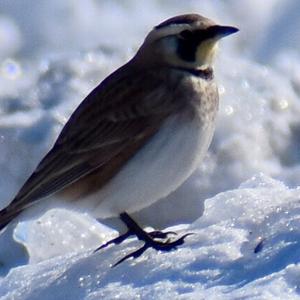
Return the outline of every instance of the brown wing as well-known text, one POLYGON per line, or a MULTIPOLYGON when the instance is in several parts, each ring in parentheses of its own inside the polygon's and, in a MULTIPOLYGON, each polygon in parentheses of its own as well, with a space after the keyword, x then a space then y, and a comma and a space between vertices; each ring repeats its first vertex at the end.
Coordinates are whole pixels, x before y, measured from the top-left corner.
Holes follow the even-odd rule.
POLYGON ((134 69, 128 64, 116 71, 101 83, 96 89, 92 91, 74 112, 60 134, 54 146, 39 164, 34 172, 25 183, 13 201, 6 210, 11 212, 21 210, 36 201, 60 190, 105 165, 109 164, 116 157, 123 157, 123 161, 119 162, 118 167, 120 169, 130 156, 121 154, 131 149, 133 145, 137 145, 142 139, 143 143, 154 134, 168 115, 176 109, 178 101, 174 101, 173 94, 178 82, 174 81, 173 86, 166 77, 168 72, 156 71, 141 72, 134 69))

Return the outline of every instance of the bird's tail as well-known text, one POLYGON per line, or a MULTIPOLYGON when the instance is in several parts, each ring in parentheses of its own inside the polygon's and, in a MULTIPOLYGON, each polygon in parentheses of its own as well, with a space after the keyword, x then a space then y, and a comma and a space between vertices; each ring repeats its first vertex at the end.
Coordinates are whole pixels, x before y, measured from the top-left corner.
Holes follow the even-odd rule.
POLYGON ((10 209, 9 205, 8 207, 0 211, 0 231, 1 231, 16 217, 22 212, 22 209, 15 209, 17 208, 10 209))

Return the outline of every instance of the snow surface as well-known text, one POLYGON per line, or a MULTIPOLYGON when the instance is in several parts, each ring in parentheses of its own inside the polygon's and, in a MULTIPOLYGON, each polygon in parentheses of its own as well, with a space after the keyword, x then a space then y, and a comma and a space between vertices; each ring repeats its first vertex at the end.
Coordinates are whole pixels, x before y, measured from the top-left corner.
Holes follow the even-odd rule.
POLYGON ((94 253, 94 249, 119 233, 81 212, 76 212, 64 207, 28 212, 16 227, 10 226, 0 236, 0 299, 255 299, 300 299, 300 228, 300 119, 300 70, 298 1, 294 0, 193 1, 142 1, 42 0, 1 0, 0 31, 0 175, 1 207, 5 207, 35 166, 51 146, 69 115, 92 88, 113 70, 131 57, 147 32, 157 23, 172 15, 188 12, 197 12, 226 24, 239 26, 242 32, 223 41, 216 69, 221 97, 221 105, 215 137, 205 161, 184 185, 166 198, 135 215, 135 219, 151 224, 155 228, 175 229, 179 235, 192 232, 184 245, 169 253, 159 253, 148 249, 137 261, 129 260, 114 268, 113 264, 141 245, 136 238, 94 253))

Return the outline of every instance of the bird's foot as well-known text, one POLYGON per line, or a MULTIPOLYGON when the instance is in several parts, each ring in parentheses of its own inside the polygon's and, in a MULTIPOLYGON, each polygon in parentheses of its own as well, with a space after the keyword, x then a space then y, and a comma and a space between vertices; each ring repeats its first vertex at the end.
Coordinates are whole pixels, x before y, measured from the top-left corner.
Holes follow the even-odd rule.
POLYGON ((107 242, 99 247, 93 252, 95 252, 104 248, 112 244, 119 244, 132 235, 136 235, 138 239, 144 242, 143 246, 137 250, 127 255, 112 266, 114 267, 118 265, 124 261, 130 258, 137 258, 141 256, 148 248, 152 248, 159 251, 169 251, 176 248, 178 246, 183 244, 186 237, 194 233, 188 233, 177 239, 173 241, 169 239, 169 235, 177 235, 177 233, 170 231, 166 232, 158 231, 153 231, 148 233, 144 230, 126 213, 122 213, 120 216, 121 220, 127 225, 128 231, 124 234, 107 242))
POLYGON ((144 231, 145 235, 143 239, 141 236, 137 237, 145 242, 143 246, 137 250, 127 255, 120 260, 112 266, 114 267, 118 265, 124 261, 130 258, 137 258, 141 256, 148 248, 152 248, 159 251, 169 251, 177 248, 177 246, 184 244, 184 239, 188 236, 194 234, 192 233, 188 233, 186 234, 174 241, 170 241, 170 238, 166 241, 162 242, 163 241, 156 241, 153 237, 152 239, 151 235, 144 231))
MULTIPOLYGON (((94 250, 94 253, 100 250, 105 248, 110 245, 113 244, 117 245, 120 244, 129 237, 136 234, 132 230, 128 230, 126 233, 119 236, 111 240, 100 246, 94 250)), ((153 231, 147 234, 153 239, 164 239, 168 238, 169 235, 177 235, 177 233, 172 231, 165 232, 159 231, 153 231)))

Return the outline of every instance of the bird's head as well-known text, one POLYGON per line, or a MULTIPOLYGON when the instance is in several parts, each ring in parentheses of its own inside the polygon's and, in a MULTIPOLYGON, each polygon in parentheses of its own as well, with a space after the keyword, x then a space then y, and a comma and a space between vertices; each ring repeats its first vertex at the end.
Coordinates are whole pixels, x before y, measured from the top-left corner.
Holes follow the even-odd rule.
POLYGON ((209 19, 196 14, 188 14, 174 17, 167 20, 158 25, 149 33, 137 54, 137 57, 143 57, 144 60, 153 61, 156 63, 169 64, 173 66, 195 69, 203 69, 212 66, 218 45, 218 41, 222 38, 238 31, 238 29, 234 27, 218 25, 209 19))

